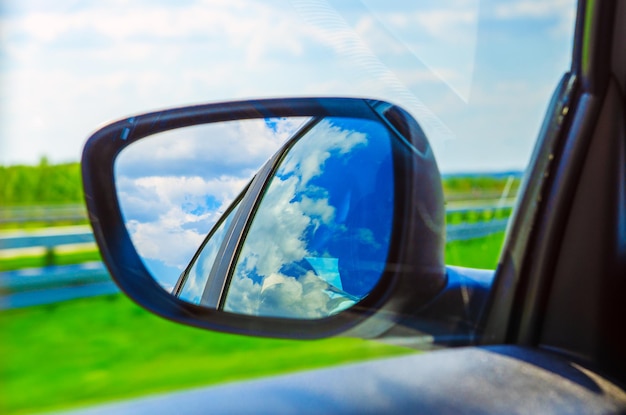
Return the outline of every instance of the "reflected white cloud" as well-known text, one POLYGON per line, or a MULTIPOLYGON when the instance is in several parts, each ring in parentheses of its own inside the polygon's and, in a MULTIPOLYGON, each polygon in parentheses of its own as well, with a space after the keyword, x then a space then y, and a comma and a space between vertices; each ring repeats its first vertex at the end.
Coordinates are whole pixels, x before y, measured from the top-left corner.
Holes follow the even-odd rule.
POLYGON ((323 175, 327 160, 332 157, 349 158, 351 150, 368 145, 368 138, 365 133, 343 129, 324 119, 293 146, 275 175, 259 207, 245 241, 226 297, 225 310, 237 313, 288 317, 317 318, 329 315, 354 303, 350 301, 342 307, 347 299, 330 292, 329 282, 311 270, 305 271, 300 276, 288 275, 285 266, 301 263, 308 257, 320 257, 328 254, 312 249, 310 236, 323 226, 330 229, 341 229, 344 225, 336 220, 336 208, 329 202, 329 190, 310 183, 313 179, 323 175))
POLYGON ((182 129, 156 135, 131 144, 118 157, 115 168, 116 182, 120 203, 133 243, 149 268, 162 285, 171 286, 187 265, 209 231, 258 169, 279 147, 289 137, 303 125, 307 118, 294 118, 289 119, 257 120, 218 123, 182 129))
POLYGON ((236 206, 222 222, 207 241, 196 260, 189 271, 185 279, 179 295, 179 298, 195 304, 200 304, 212 268, 214 264, 222 242, 239 206, 236 206))
POLYGON ((169 267, 175 267, 179 272, 184 268, 185 262, 189 260, 189 255, 190 247, 198 247, 203 240, 204 236, 193 230, 185 230, 180 227, 180 219, 174 215, 167 215, 156 223, 141 223, 132 219, 126 224, 134 244, 140 256, 149 259, 158 259, 165 265, 169 267))

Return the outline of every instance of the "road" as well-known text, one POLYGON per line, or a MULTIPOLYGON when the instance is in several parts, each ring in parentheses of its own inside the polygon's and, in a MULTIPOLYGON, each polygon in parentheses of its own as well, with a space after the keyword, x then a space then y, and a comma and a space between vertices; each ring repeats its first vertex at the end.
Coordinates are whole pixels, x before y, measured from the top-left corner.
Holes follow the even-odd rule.
POLYGON ((105 282, 93 283, 85 285, 51 288, 39 290, 13 293, 0 297, 0 309, 8 309, 28 307, 38 305, 50 304, 78 298, 83 298, 116 293, 120 291, 113 281, 107 281, 105 282))

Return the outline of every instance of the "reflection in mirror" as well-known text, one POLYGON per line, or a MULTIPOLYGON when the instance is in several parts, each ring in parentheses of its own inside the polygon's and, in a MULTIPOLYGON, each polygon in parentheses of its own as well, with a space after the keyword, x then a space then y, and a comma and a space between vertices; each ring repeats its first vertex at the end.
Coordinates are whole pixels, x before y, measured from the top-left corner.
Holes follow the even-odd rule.
POLYGON ((250 224, 222 304, 224 310, 240 314, 307 319, 326 317, 352 306, 370 293, 384 272, 389 247, 394 205, 394 182, 391 139, 388 130, 378 122, 359 119, 325 118, 320 120, 295 142, 280 162, 250 224))
POLYGON ((212 268, 215 262, 218 252, 240 204, 236 202, 236 205, 226 214, 224 219, 215 226, 205 241, 205 244, 200 248, 198 257, 194 260, 190 269, 180 276, 180 288, 174 293, 181 299, 199 305, 212 268))
MULTIPOLYGON (((308 118, 292 118, 244 120, 209 124, 178 129, 154 135, 130 144, 118 156, 115 163, 115 183, 119 202, 126 226, 135 247, 145 265, 160 285, 170 292, 213 226, 263 163, 277 151, 281 145, 305 124, 308 118)), ((208 251, 189 275, 188 282, 183 288, 181 298, 197 303, 198 288, 208 277, 202 273, 216 257, 208 251)), ((216 240, 232 218, 232 213, 214 233, 216 240)))

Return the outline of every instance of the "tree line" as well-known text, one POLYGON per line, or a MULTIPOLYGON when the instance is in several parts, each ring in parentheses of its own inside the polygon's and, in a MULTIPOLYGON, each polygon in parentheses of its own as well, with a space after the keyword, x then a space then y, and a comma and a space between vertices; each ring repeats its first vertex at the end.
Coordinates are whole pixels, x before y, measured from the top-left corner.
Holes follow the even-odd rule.
POLYGON ((79 162, 56 164, 50 164, 47 158, 43 157, 37 165, 22 165, 0 166, 0 206, 39 205, 75 203, 83 202, 83 195, 80 166, 79 162))
MULTIPOLYGON (((0 166, 0 205, 7 206, 83 203, 83 195, 80 166, 79 162, 56 164, 51 164, 44 156, 37 165, 22 165, 0 166)), ((510 175, 486 175, 452 175, 443 177, 443 185, 445 194, 453 199, 455 194, 463 195, 474 193, 501 193, 509 180, 510 175)), ((520 182, 520 178, 516 176, 509 185, 509 194, 513 195, 517 192, 520 182)))
POLYGON ((444 193, 448 194, 459 193, 470 193, 474 192, 493 193, 501 193, 508 185, 510 194, 516 194, 521 183, 521 176, 518 174, 512 174, 508 175, 504 174, 492 175, 487 174, 481 175, 450 175, 443 178, 444 193))

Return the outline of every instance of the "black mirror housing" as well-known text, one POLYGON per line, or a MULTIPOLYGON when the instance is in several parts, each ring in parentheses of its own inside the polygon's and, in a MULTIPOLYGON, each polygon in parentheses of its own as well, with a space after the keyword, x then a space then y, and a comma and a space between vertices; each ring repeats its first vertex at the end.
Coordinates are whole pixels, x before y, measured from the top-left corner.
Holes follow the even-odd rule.
MULTIPOLYGON (((172 109, 131 117, 109 124, 93 134, 88 140, 83 151, 82 166, 84 189, 89 216, 103 259, 115 281, 128 296, 141 306, 161 316, 177 322, 207 329, 239 334, 286 338, 308 339, 328 337, 344 333, 361 337, 375 337, 418 310, 436 297, 446 287, 446 271, 443 259, 445 239, 445 215, 441 177, 430 146, 419 124, 404 110, 391 104, 375 100, 340 98, 290 98, 231 102, 172 109), (333 117, 376 122, 383 126, 393 138, 394 200, 392 221, 386 262, 379 280, 369 293, 352 306, 322 318, 306 319, 239 314, 225 311, 219 305, 211 308, 181 300, 163 288, 142 259, 125 224, 115 180, 115 161, 126 147, 152 135, 185 127, 231 121, 281 118, 285 117, 310 117, 314 119, 333 117)), ((276 170, 276 164, 292 146, 288 141, 256 176, 257 185, 247 186, 241 200, 247 200, 239 233, 231 251, 233 258, 240 250, 262 194, 267 190, 270 175, 276 170)), ((232 272, 232 267, 224 267, 224 273, 232 272)))

